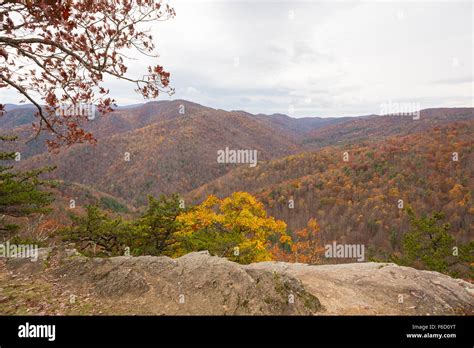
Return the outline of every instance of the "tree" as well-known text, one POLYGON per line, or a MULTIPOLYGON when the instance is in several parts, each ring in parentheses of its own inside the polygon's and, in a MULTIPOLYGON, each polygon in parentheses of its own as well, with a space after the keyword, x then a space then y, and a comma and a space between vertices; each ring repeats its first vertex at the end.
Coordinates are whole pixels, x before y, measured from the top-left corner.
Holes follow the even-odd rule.
MULTIPOLYGON (((8 236, 12 233, 18 230, 18 225, 6 223, 6 217, 25 217, 35 213, 44 213, 49 211, 48 205, 54 200, 52 193, 40 189, 53 184, 51 181, 40 180, 39 176, 44 173, 54 170, 54 167, 45 167, 28 171, 13 171, 13 165, 0 165, 0 232, 8 236)), ((9 162, 13 161, 16 156, 16 152, 0 152, 0 161, 9 162)), ((17 140, 15 136, 0 136, 0 142, 17 140)))
POLYGON ((244 263, 250 263, 254 259, 258 257, 258 251, 250 245, 244 249, 240 249, 245 241, 245 236, 240 233, 236 230, 226 228, 221 224, 217 222, 213 222, 213 223, 179 239, 179 246, 178 255, 189 252, 207 250, 212 255, 222 257, 226 257, 233 261, 244 263))
POLYGON ((449 273, 449 267, 458 261, 453 255, 453 248, 455 245, 455 240, 448 232, 450 228, 449 224, 440 225, 439 223, 444 217, 442 213, 434 212, 430 217, 426 216, 418 217, 411 207, 407 207, 406 212, 410 218, 411 230, 404 235, 402 243, 403 247, 403 255, 401 261, 402 264, 409 265, 445 273, 449 273))
POLYGON ((322 244, 320 236, 320 226, 315 218, 311 218, 307 223, 307 227, 303 229, 296 232, 291 250, 294 255, 295 262, 299 262, 311 264, 316 264, 320 263, 320 256, 324 251, 324 247, 322 244))
POLYGON ((182 224, 177 219, 179 214, 185 211, 182 207, 179 195, 175 194, 170 196, 161 195, 159 199, 149 196, 148 201, 148 208, 144 215, 140 217, 134 226, 136 238, 133 253, 153 255, 164 255, 171 256, 177 243, 176 234, 182 224))
POLYGON ((76 246, 80 251, 90 255, 105 256, 114 256, 123 255, 126 249, 125 248, 130 246, 134 239, 128 224, 119 217, 115 219, 110 217, 96 206, 90 205, 86 207, 86 212, 85 216, 71 215, 72 224, 60 231, 64 240, 75 243, 76 246))
POLYGON ((50 216, 49 217, 44 214, 39 214, 41 215, 29 218, 27 222, 22 227, 22 231, 21 235, 17 235, 10 239, 10 242, 16 244, 36 244, 40 246, 46 246, 49 244, 47 242, 50 237, 54 237, 60 228, 64 227, 61 223, 50 216))
POLYGON ((127 248, 131 255, 161 255, 174 256, 177 241, 176 235, 181 225, 177 220, 177 216, 186 210, 181 208, 181 200, 177 194, 170 196, 161 195, 157 200, 150 195, 146 212, 136 220, 125 221, 120 217, 113 218, 96 206, 86 206, 86 215, 82 216, 71 214, 72 225, 62 230, 63 239, 74 243, 83 252, 100 256, 108 256, 123 255, 127 248))
POLYGON ((183 225, 177 235, 179 239, 178 254, 184 254, 191 251, 207 250, 216 255, 226 257, 241 263, 246 263, 269 260, 273 258, 270 250, 272 239, 278 238, 280 242, 285 243, 291 241, 286 232, 286 223, 267 216, 262 203, 258 202, 255 197, 245 192, 235 192, 230 196, 221 200, 211 195, 201 204, 180 215, 178 219, 183 225))
MULTIPOLYGON (((95 142, 93 135, 80 127, 87 117, 77 112, 57 113, 59 104, 71 105, 73 111, 82 103, 97 104, 100 112, 105 113, 111 111, 114 100, 107 96, 109 91, 103 86, 103 78, 107 75, 136 84, 138 92, 146 98, 155 98, 162 90, 170 94, 174 91, 168 87, 170 74, 159 65, 149 66, 141 78, 133 78, 126 75, 127 69, 123 50, 133 50, 139 54, 157 57, 152 36, 139 28, 142 23, 165 20, 175 15, 174 9, 157 0, 45 0, 27 1, 5 0, 0 4, 0 88, 13 88, 37 109, 35 128, 37 133, 46 130, 55 136, 47 142, 53 150, 63 144, 71 144, 79 142, 95 142)), ((4 105, 0 105, 0 111, 4 110, 4 105)))

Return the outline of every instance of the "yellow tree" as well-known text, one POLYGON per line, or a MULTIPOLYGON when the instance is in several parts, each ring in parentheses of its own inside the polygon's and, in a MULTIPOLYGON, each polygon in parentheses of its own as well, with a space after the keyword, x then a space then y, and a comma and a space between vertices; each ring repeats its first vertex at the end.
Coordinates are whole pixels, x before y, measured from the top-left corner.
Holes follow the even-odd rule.
POLYGON ((273 242, 287 243, 291 240, 286 231, 286 224, 267 215, 262 203, 247 192, 236 192, 222 200, 212 195, 208 197, 203 203, 177 217, 183 226, 177 234, 180 241, 177 256, 193 251, 202 250, 208 250, 211 254, 226 257, 237 262, 244 263, 272 260, 272 254, 269 250, 273 242))

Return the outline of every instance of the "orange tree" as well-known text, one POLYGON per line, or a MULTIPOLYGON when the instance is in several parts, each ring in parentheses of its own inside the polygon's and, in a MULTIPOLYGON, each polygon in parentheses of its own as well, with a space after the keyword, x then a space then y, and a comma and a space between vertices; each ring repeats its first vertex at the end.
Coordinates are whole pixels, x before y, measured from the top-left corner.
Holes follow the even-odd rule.
POLYGON ((321 263, 320 256, 323 252, 324 248, 321 241, 320 234, 320 227, 316 219, 313 218, 308 221, 306 228, 300 230, 295 233, 294 242, 291 248, 294 258, 295 262, 299 262, 311 264, 316 264, 321 263))

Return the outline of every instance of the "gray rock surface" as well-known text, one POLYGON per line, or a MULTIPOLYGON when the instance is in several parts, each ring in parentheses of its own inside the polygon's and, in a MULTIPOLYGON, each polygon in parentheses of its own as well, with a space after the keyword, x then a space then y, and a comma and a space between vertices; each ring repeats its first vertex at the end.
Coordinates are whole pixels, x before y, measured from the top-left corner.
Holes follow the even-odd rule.
POLYGON ((307 291, 316 296, 327 310, 324 314, 332 314, 417 315, 472 315, 474 311, 474 287, 471 283, 436 272, 419 270, 409 267, 404 267, 391 263, 377 263, 373 262, 330 265, 320 265, 292 264, 277 262, 264 262, 250 265, 246 268, 280 272, 300 280, 307 291))
POLYGON ((46 279, 62 292, 93 300, 96 305, 105 308, 108 314, 193 315, 360 315, 368 314, 389 315, 440 315, 463 314, 472 315, 474 311, 474 285, 436 272, 422 271, 386 263, 361 263, 315 266, 277 262, 265 262, 248 265, 241 265, 222 258, 211 256, 206 252, 191 253, 177 259, 150 256, 136 257, 87 258, 70 251, 54 251, 46 250, 39 261, 42 265, 31 266, 30 260, 6 260, 5 271, 12 277, 24 275, 46 279))

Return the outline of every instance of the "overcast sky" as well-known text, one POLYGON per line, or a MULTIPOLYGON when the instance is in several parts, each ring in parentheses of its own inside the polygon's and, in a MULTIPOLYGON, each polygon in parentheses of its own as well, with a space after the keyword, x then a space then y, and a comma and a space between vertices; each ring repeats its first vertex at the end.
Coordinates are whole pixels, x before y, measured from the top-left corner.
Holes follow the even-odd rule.
MULTIPOLYGON (((208 106, 228 110, 243 110, 255 113, 286 113, 295 117, 308 116, 336 116, 381 113, 382 103, 418 103, 420 108, 462 106, 473 106, 473 52, 474 12, 472 1, 415 2, 287 1, 170 1, 178 15, 172 20, 156 23, 152 29, 160 56, 159 61, 171 74, 171 81, 177 92, 172 98, 162 95, 158 100, 185 99, 208 106)), ((121 105, 143 102, 143 98, 134 92, 134 86, 114 79, 106 79, 112 95, 121 105)), ((129 75, 141 76, 150 60, 142 58, 130 64, 129 75)), ((19 100, 13 91, 2 91, 2 102, 15 102, 19 100)))

